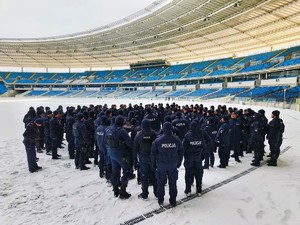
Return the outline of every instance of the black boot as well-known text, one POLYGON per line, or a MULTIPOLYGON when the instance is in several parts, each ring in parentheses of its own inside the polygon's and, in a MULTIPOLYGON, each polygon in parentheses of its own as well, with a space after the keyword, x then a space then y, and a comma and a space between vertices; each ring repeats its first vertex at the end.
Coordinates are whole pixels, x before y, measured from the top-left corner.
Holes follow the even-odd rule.
POLYGON ((131 197, 131 194, 127 192, 125 191, 127 190, 123 190, 121 189, 119 197, 121 199, 127 199, 131 197))

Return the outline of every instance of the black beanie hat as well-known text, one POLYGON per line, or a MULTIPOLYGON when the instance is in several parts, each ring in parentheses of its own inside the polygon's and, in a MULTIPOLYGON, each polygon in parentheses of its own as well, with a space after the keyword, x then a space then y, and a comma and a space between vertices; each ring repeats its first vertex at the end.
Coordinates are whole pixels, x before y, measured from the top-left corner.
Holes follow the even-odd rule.
POLYGON ((275 109, 272 113, 274 116, 279 117, 280 113, 280 111, 276 110, 275 109))
POLYGON ((149 119, 143 119, 142 122, 141 127, 142 125, 142 129, 146 130, 150 130, 151 128, 151 124, 149 119))
POLYGON ((179 111, 177 112, 176 113, 176 118, 181 118, 182 117, 182 113, 179 111))
POLYGON ((190 124, 190 128, 193 132, 194 131, 197 129, 198 125, 198 124, 194 119, 190 124))
POLYGON ((166 134, 171 134, 172 133, 172 129, 173 127, 171 123, 169 122, 165 122, 163 125, 163 132, 166 134))
POLYGON ((84 118, 84 115, 82 113, 78 113, 80 114, 77 114, 77 119, 80 120, 84 118))
POLYGON ((227 115, 223 115, 225 116, 222 116, 222 119, 226 122, 230 121, 229 120, 229 117, 227 115))
POLYGON ((170 115, 168 115, 164 117, 164 122, 172 122, 172 119, 170 115))
POLYGON ((108 125, 109 123, 108 122, 108 118, 106 116, 102 116, 100 120, 100 123, 103 125, 108 125))
POLYGON ((44 121, 42 118, 37 118, 37 120, 36 118, 34 122, 38 124, 42 125, 44 121))
POLYGON ((115 124, 119 126, 123 126, 124 122, 124 120, 123 116, 119 115, 120 116, 117 116, 115 120, 115 124))

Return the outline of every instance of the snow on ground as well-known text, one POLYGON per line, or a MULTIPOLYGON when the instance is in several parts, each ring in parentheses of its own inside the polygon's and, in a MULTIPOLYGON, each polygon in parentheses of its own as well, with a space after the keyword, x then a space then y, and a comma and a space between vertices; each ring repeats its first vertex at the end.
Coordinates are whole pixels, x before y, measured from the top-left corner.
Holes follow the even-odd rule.
MULTIPOLYGON (((62 160, 51 160, 51 156, 39 154, 39 165, 43 167, 43 171, 32 174, 28 172, 25 149, 22 143, 22 135, 24 128, 22 121, 24 115, 30 106, 50 106, 53 110, 59 105, 67 106, 72 105, 107 104, 138 103, 166 102, 154 100, 111 99, 41 98, 0 98, 1 133, 0 138, 0 225, 22 224, 26 225, 37 224, 119 224, 136 217, 159 208, 150 188, 149 201, 142 201, 136 197, 141 191, 135 180, 129 181, 128 190, 133 196, 127 200, 122 200, 113 197, 112 188, 108 186, 104 180, 98 177, 98 167, 93 167, 87 171, 75 170, 73 160, 68 159, 67 148, 58 151, 62 156, 62 160)), ((300 220, 300 153, 298 147, 300 145, 299 128, 300 113, 288 110, 280 110, 286 127, 282 149, 291 146, 289 150, 280 156, 277 167, 269 167, 265 165, 240 178, 207 193, 200 197, 191 200, 141 222, 139 224, 197 224, 206 225, 217 224, 228 225, 237 224, 241 225, 268 224, 298 225, 300 220)), ((225 169, 213 168, 205 171, 203 182, 203 189, 207 188, 246 170, 251 168, 252 155, 248 154, 241 158, 242 163, 236 163, 231 158, 229 167, 225 169)), ((184 199, 184 167, 179 168, 178 193, 177 199, 184 199)), ((270 119, 272 108, 265 108, 267 117, 270 119)), ((196 102, 176 101, 180 104, 195 104, 196 102)), ((168 203, 168 186, 166 186, 165 202, 168 203)), ((207 103, 203 104, 209 106, 217 103, 207 103)), ((262 107, 251 107, 256 110, 262 107)), ((215 165, 219 162, 217 157, 215 165)), ((249 106, 237 106, 243 108, 249 106)))

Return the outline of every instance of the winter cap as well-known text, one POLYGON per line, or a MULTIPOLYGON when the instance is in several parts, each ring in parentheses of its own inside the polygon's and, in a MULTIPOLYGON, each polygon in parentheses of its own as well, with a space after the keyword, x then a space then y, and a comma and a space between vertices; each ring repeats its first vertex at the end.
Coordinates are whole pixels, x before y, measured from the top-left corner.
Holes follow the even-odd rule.
POLYGON ((209 117, 208 120, 209 124, 213 124, 215 121, 216 120, 212 117, 209 117))
POLYGON ((255 118, 253 119, 257 119, 261 118, 261 114, 259 113, 254 113, 253 117, 255 118))
POLYGON ((133 117, 130 121, 130 125, 136 126, 137 122, 138 121, 134 118, 133 117))
POLYGON ((72 108, 68 108, 67 113, 68 115, 72 115, 73 116, 74 115, 73 110, 72 108))
POLYGON ((172 120, 171 116, 169 115, 168 115, 164 117, 164 122, 171 122, 172 120))
POLYGON ((103 125, 108 125, 108 123, 109 125, 108 120, 106 116, 102 116, 100 120, 100 124, 103 125))
POLYGON ((221 117, 225 122, 228 122, 229 121, 229 117, 226 115, 225 115, 221 117))
POLYGON ((190 129, 193 131, 197 129, 198 127, 198 123, 197 122, 193 120, 190 124, 190 129))
POLYGON ((30 117, 35 117, 36 115, 36 111, 33 109, 31 109, 31 111, 30 109, 28 113, 30 117))
POLYGON ((152 110, 149 106, 149 109, 148 107, 146 111, 149 115, 152 111, 152 110))
POLYGON ((80 120, 84 118, 84 115, 82 113, 78 113, 80 114, 77 114, 77 119, 80 120))
POLYGON ((261 109, 257 111, 259 112, 259 113, 263 115, 265 115, 265 110, 263 109, 261 109))
POLYGON ((179 111, 177 112, 176 113, 176 118, 181 118, 182 117, 182 113, 179 111))
POLYGON ((280 113, 280 111, 276 110, 275 109, 272 113, 274 116, 279 117, 280 113))
POLYGON ((142 123, 141 125, 143 130, 150 130, 151 128, 151 124, 149 119, 144 119, 143 118, 142 123))
POLYGON ((42 118, 37 118, 37 120, 36 118, 34 122, 38 124, 42 125, 44 121, 42 118))
POLYGON ((115 121, 116 125, 123 126, 124 122, 124 120, 123 116, 120 115, 116 117, 115 121))
POLYGON ((59 111, 58 110, 54 110, 53 113, 54 117, 55 116, 59 114, 59 111))
POLYGON ((171 134, 172 133, 172 129, 173 127, 171 123, 169 122, 165 122, 163 125, 163 130, 164 134, 171 134))

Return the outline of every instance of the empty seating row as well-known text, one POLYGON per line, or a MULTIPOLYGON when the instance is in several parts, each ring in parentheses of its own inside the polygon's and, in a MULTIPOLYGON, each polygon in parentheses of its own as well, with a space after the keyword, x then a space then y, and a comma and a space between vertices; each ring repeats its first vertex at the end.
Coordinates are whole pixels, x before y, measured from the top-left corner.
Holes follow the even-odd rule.
POLYGON ((269 94, 282 90, 288 87, 289 86, 282 85, 284 86, 270 86, 260 87, 256 87, 245 92, 237 95, 235 96, 239 97, 248 97, 253 98, 262 97, 269 94))

